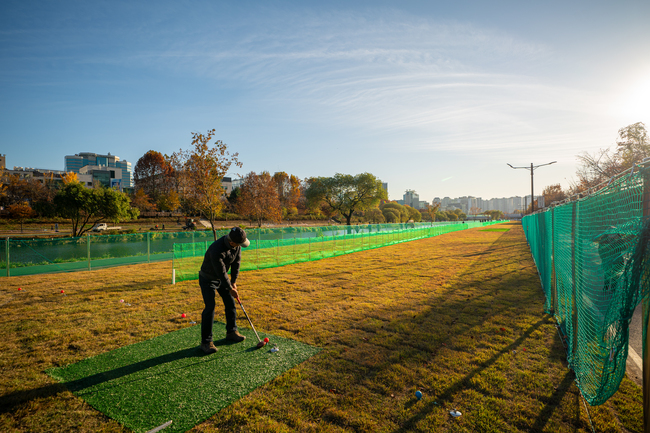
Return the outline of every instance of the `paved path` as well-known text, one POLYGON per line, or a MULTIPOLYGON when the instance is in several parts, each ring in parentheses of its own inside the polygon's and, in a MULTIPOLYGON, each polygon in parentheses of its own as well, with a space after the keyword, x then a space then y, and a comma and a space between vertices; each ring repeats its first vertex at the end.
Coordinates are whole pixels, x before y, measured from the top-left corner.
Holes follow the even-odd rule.
POLYGON ((642 329, 642 322, 643 310, 642 303, 640 303, 635 310, 630 326, 629 333, 629 341, 627 365, 627 371, 628 377, 640 386, 642 385, 642 338, 643 334, 642 329))

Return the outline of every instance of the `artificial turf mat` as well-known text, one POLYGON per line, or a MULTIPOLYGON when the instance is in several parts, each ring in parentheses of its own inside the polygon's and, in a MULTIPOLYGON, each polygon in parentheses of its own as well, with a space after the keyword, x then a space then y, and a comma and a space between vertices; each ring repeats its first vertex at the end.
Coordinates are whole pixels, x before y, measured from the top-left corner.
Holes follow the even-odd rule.
MULTIPOLYGON (((215 341, 219 352, 205 356, 198 346, 200 339, 200 325, 186 328, 142 342, 117 349, 64 367, 47 370, 52 377, 64 383, 68 389, 98 410, 136 432, 145 432, 172 420, 172 424, 162 432, 184 432, 255 389, 317 353, 320 349, 292 340, 261 333, 260 338, 269 337, 270 341, 264 348, 256 349, 257 340, 252 330, 239 328, 240 332, 248 338, 242 343, 233 344, 225 340, 215 341), (275 344, 279 348, 278 352, 270 352, 275 344)), ((215 331, 225 326, 215 322, 215 331)))

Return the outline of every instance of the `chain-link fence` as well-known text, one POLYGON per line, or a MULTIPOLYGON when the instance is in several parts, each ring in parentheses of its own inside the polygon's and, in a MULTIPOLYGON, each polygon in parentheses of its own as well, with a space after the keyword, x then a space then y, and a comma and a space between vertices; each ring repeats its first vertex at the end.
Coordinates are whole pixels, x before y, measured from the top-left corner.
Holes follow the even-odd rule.
MULTIPOLYGON (((635 307, 649 294, 650 184, 650 167, 635 168, 614 179, 607 185, 583 198, 565 203, 523 218, 522 222, 540 277, 546 297, 546 311, 554 314, 567 347, 568 360, 576 375, 576 380, 585 399, 592 405, 600 405, 616 392, 625 373, 628 353, 629 326, 635 307)), ((644 326, 644 347, 646 338, 644 326)))

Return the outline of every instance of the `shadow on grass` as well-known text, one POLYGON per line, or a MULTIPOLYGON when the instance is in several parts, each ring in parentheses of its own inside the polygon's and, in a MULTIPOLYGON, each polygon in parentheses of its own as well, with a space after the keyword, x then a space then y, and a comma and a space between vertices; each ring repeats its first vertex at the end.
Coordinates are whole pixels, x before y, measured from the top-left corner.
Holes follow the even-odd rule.
MULTIPOLYGON (((163 364, 186 358, 205 356, 198 345, 195 347, 183 349, 112 370, 95 374, 84 378, 63 383, 57 383, 34 389, 18 391, 6 395, 0 396, 0 414, 10 412, 14 407, 35 399, 50 397, 65 391, 77 392, 87 388, 163 364)), ((219 342, 215 342, 215 345, 223 345, 231 343, 223 340, 219 342)))
POLYGON ((547 323, 550 316, 545 316, 527 329, 522 335, 507 346, 498 351, 493 357, 481 363, 474 369, 461 379, 458 380, 437 395, 437 400, 438 406, 433 402, 428 403, 418 411, 419 412, 401 424, 401 427, 394 431, 399 432, 407 432, 414 431, 416 424, 430 414, 431 411, 439 407, 445 407, 445 404, 452 401, 455 394, 464 389, 473 388, 471 381, 475 376, 496 363, 499 358, 517 349, 522 343, 526 339, 543 324, 547 323))

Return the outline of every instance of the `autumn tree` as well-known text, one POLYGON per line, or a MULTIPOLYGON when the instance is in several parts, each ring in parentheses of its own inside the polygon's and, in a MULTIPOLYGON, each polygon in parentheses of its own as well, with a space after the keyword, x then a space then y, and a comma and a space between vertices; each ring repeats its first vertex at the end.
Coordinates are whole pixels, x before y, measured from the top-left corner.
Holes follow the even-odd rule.
POLYGON ((426 211, 429 217, 430 221, 434 222, 435 220, 436 222, 436 215, 438 212, 441 206, 441 202, 432 202, 432 204, 427 204, 426 211))
POLYGON ((139 188, 131 195, 131 205, 136 208, 141 212, 151 212, 156 210, 156 205, 152 203, 150 197, 145 193, 143 188, 139 188))
POLYGON ((630 168, 635 164, 650 156, 650 141, 644 123, 638 122, 619 129, 616 144, 616 150, 612 151, 608 148, 599 150, 592 155, 586 152, 578 155, 579 164, 576 174, 578 180, 571 184, 569 194, 571 195, 582 192, 595 187, 609 180, 618 174, 630 168))
POLYGON ((65 184, 73 182, 79 182, 78 176, 77 173, 73 172, 68 172, 62 175, 62 180, 63 184, 65 184))
POLYGON ((6 206, 13 204, 20 204, 32 199, 32 187, 28 179, 20 177, 18 174, 9 174, 5 172, 3 178, 3 185, 4 187, 2 200, 2 204, 6 206))
POLYGON ((78 182, 71 182, 63 185, 54 198, 54 202, 60 215, 71 220, 72 224, 72 237, 80 236, 89 230, 96 224, 100 222, 111 221, 115 222, 137 218, 139 213, 137 209, 130 207, 130 201, 126 194, 109 188, 88 189, 78 182))
POLYGON ((173 189, 169 189, 168 191, 159 195, 157 203, 156 203, 158 210, 163 211, 172 212, 178 210, 181 204, 180 201, 180 197, 178 193, 173 189))
POLYGON ((567 198, 566 193, 562 189, 561 185, 559 183, 557 184, 549 185, 543 190, 542 194, 544 198, 544 202, 547 206, 552 204, 554 202, 559 202, 567 198))
POLYGON ((170 172, 170 168, 168 163, 164 156, 159 152, 153 150, 149 150, 136 163, 133 174, 134 176, 135 189, 142 189, 147 196, 155 203, 158 199, 160 194, 168 190, 167 176, 170 172))
POLYGON ((181 196, 190 206, 200 212, 202 216, 209 220, 215 241, 216 233, 215 222, 224 205, 224 197, 225 189, 222 185, 223 178, 233 164, 238 167, 243 166, 238 160, 238 153, 231 154, 227 149, 227 145, 220 140, 216 140, 212 143, 215 133, 215 128, 205 134, 197 133, 192 133, 192 147, 188 150, 180 150, 171 157, 180 176, 181 196))
POLYGON ((259 174, 252 172, 247 175, 244 178, 240 187, 240 194, 236 204, 237 211, 241 216, 257 223, 258 227, 261 227, 263 220, 269 220, 280 223, 282 215, 281 205, 278 195, 277 184, 268 172, 265 171, 259 174))
POLYGON ((33 216, 35 213, 28 203, 26 202, 12 204, 7 207, 10 217, 14 219, 19 221, 21 226, 21 234, 23 231, 23 224, 25 220, 33 216))
POLYGON ((323 177, 311 178, 306 193, 307 200, 312 203, 325 203, 333 213, 337 213, 346 218, 346 224, 350 226, 352 216, 355 210, 364 210, 377 206, 381 200, 387 198, 386 192, 383 188, 380 180, 370 173, 364 173, 354 176, 341 174, 337 173, 334 177, 323 177))

